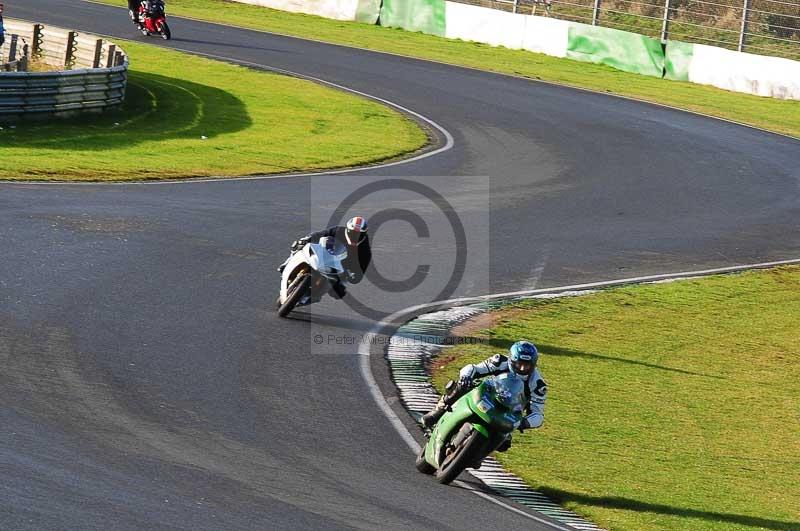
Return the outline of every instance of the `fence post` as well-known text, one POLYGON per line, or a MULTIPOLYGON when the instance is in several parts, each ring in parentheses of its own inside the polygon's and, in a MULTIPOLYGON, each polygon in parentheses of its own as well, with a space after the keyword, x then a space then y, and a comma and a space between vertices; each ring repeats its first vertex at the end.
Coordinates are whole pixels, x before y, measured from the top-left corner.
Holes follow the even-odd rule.
POLYGON ((668 38, 669 32, 669 13, 671 5, 671 0, 665 0, 664 14, 663 16, 661 36, 661 40, 665 42, 668 38))
POLYGON ((592 25, 596 27, 599 23, 600 9, 600 1, 602 0, 594 0, 594 3, 592 19, 592 25))
POLYGON ((747 24, 748 20, 748 14, 750 6, 750 0, 744 0, 742 19, 738 47, 739 52, 745 51, 744 50, 746 43, 747 24))
POLYGON ((42 52, 43 38, 43 25, 39 24, 33 24, 33 41, 31 44, 31 57, 40 57, 42 52))
POLYGON ((65 54, 64 61, 64 66, 67 68, 71 68, 73 65, 75 60, 74 56, 75 54, 76 40, 77 32, 73 31, 69 31, 67 35, 67 41, 65 54))
POLYGON ((111 43, 108 47, 106 61, 106 68, 110 68, 114 66, 115 53, 116 49, 116 45, 111 43))
POLYGON ((518 0, 514 0, 513 7, 513 11, 511 11, 515 14, 517 13, 518 5, 518 0))
POLYGON ((11 37, 8 55, 8 62, 12 62, 15 61, 18 38, 18 35, 13 34, 11 37))
POLYGON ((103 39, 96 39, 95 51, 92 66, 94 68, 99 68, 101 60, 103 44, 103 39))
POLYGON ((18 72, 28 72, 28 56, 29 48, 27 44, 23 44, 22 51, 23 55, 18 62, 17 69, 18 72))

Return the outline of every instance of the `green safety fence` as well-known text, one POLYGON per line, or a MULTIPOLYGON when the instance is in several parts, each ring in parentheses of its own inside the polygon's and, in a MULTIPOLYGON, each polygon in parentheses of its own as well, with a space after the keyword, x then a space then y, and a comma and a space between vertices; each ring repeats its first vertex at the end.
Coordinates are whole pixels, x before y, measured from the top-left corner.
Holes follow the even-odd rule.
POLYGON ((577 60, 588 62, 605 64, 624 71, 658 77, 663 77, 664 61, 664 48, 659 40, 636 34, 615 29, 590 26, 582 24, 570 24, 566 57, 577 60))
POLYGON ((675 41, 667 41, 666 47, 665 64, 665 73, 664 77, 667 79, 681 81, 689 81, 689 68, 692 60, 694 48, 694 44, 675 41))
POLYGON ((418 31, 443 37, 445 33, 445 0, 384 0, 380 12, 380 18, 379 22, 381 26, 402 28, 411 31, 418 31))

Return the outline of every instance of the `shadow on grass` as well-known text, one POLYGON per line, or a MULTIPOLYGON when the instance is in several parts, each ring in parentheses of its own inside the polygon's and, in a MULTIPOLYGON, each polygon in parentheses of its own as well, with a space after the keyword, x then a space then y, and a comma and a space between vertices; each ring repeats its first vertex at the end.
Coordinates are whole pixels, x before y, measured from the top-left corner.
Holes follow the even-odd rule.
POLYGON ((538 491, 562 504, 572 502, 590 506, 650 513, 689 518, 696 518, 710 521, 775 530, 796 530, 800 528, 800 523, 792 522, 742 515, 676 507, 666 505, 650 503, 627 498, 607 496, 594 496, 575 493, 547 487, 540 487, 538 491))
MULTIPOLYGON (((596 353, 580 351, 546 344, 536 343, 537 348, 545 355, 555 356, 572 357, 626 364, 675 373, 723 380, 725 377, 707 374, 640 361, 622 358, 596 353)), ((508 340, 473 337, 455 337, 450 339, 456 344, 480 344, 485 345, 505 351, 509 349, 513 342, 508 340)))
POLYGON ((252 121, 244 103, 232 94, 218 88, 156 74, 131 71, 125 101, 121 108, 99 115, 82 115, 71 119, 53 120, 46 122, 20 122, 13 137, 4 139, 7 147, 36 147, 71 150, 101 150, 132 146, 142 142, 160 141, 176 139, 199 139, 203 136, 208 138, 240 131, 251 127, 252 121))

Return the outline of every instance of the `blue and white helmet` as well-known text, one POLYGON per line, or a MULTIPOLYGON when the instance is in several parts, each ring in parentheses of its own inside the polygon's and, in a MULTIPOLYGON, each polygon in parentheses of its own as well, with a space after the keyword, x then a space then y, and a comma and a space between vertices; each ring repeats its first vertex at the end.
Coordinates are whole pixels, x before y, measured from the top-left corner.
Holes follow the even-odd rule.
POLYGON ((508 359, 509 369, 511 373, 526 380, 533 372, 537 364, 539 355, 538 351, 535 345, 527 341, 518 341, 511 346, 508 359))

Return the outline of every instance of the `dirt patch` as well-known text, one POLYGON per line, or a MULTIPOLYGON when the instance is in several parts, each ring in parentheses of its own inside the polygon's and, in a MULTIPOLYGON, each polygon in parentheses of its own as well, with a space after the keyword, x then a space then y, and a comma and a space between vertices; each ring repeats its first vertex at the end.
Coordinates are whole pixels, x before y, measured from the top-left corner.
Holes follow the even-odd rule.
POLYGON ((525 309, 513 307, 509 307, 504 309, 491 311, 479 314, 454 327, 450 332, 450 336, 455 337, 470 337, 487 338, 487 334, 481 332, 495 327, 503 321, 517 320, 521 317, 530 312, 530 308, 525 309))

